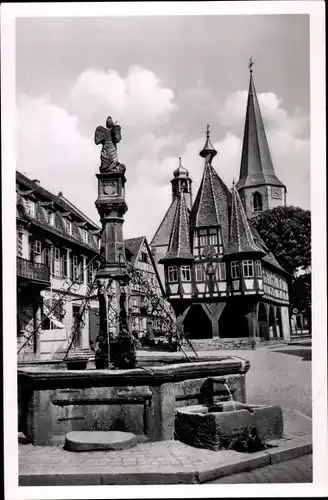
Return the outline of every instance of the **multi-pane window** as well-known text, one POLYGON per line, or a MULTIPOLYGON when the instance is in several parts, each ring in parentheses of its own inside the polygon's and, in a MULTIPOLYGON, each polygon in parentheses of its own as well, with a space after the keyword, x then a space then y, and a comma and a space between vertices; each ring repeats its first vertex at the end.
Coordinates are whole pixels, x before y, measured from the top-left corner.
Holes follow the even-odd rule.
POLYGON ((215 251, 218 251, 219 254, 223 254, 222 236, 220 228, 207 228, 203 229, 199 229, 196 235, 195 240, 195 247, 206 247, 208 246, 215 247, 215 251))
POLYGON ((256 275, 257 277, 261 277, 262 275, 262 270, 261 263, 258 259, 256 262, 255 260, 255 267, 256 275))
POLYGON ((177 266, 169 266, 168 269, 168 281, 172 283, 172 282, 176 282, 178 281, 178 277, 177 266))
POLYGON ((220 262, 219 265, 219 280, 223 281, 226 280, 226 267, 225 262, 220 262))
POLYGON ((139 312, 139 301, 138 296, 132 296, 131 300, 132 312, 136 313, 139 312))
POLYGON ((89 284, 93 283, 95 275, 96 270, 96 266, 95 266, 94 262, 90 262, 87 268, 87 281, 89 284))
POLYGON ((251 260, 243 260, 243 274, 245 278, 249 278, 254 277, 254 268, 253 261, 251 260))
POLYGON ((233 261, 230 263, 231 271, 231 275, 232 279, 236 279, 239 278, 240 274, 239 266, 239 262, 237 261, 233 261))
POLYGON ((195 267, 196 281, 199 282, 204 281, 204 275, 203 266, 201 265, 196 265, 195 267))
POLYGON ((191 270, 189 265, 184 265, 186 266, 181 266, 181 273, 182 281, 191 281, 191 270))
POLYGON ((74 281, 78 281, 76 280, 80 279, 80 263, 78 257, 79 256, 73 255, 72 260, 72 280, 74 281))
POLYGON ((42 246, 41 241, 37 240, 34 240, 33 245, 33 258, 34 262, 42 263, 42 246))
POLYGON ((62 219, 64 220, 64 224, 65 230, 67 233, 71 235, 72 233, 72 225, 71 221, 70 221, 66 219, 62 219))
POLYGON ((36 209, 36 207, 35 202, 29 199, 26 199, 25 202, 25 207, 26 211, 31 217, 35 217, 36 209))

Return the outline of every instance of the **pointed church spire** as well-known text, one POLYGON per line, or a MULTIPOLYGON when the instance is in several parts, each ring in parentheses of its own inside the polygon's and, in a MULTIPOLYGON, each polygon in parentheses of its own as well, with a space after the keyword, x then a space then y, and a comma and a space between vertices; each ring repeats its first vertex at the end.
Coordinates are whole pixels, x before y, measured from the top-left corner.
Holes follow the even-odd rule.
POLYGON ((206 137, 206 141, 204 147, 200 153, 199 154, 209 162, 207 163, 211 163, 212 159, 216 156, 217 152, 212 145, 210 139, 210 131, 209 124, 207 124, 206 137))
POLYGON ((188 260, 193 260, 193 257, 191 253, 189 230, 189 215, 183 191, 179 197, 177 206, 174 217, 167 254, 165 256, 160 262, 177 259, 188 260))
POLYGON ((276 176, 264 127, 263 121, 253 79, 253 67, 254 63, 251 57, 248 66, 250 75, 249 88, 244 132, 240 176, 236 186, 238 190, 247 187, 263 185, 280 186, 284 187, 283 183, 276 176))
POLYGON ((226 255, 234 255, 240 253, 255 253, 265 255, 264 251, 256 245, 252 232, 243 207, 242 203, 235 185, 234 184, 231 191, 232 193, 232 199, 230 225, 229 242, 225 252, 226 255))

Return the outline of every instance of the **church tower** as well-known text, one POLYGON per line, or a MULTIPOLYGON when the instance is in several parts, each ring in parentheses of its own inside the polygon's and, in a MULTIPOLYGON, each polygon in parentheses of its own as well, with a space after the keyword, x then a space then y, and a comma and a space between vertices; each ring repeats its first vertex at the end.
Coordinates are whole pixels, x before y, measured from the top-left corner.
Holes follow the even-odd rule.
POLYGON ((245 209, 246 214, 248 218, 253 217, 266 210, 286 205, 286 187, 276 176, 265 131, 258 100, 253 79, 253 62, 251 57, 249 64, 250 78, 243 142, 241 163, 239 179, 236 186, 245 209))

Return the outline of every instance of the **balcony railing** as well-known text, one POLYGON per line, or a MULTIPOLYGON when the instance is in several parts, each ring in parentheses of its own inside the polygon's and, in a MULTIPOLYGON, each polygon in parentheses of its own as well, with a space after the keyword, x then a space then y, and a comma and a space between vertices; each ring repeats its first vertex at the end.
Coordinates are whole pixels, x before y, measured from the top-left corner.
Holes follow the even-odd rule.
POLYGON ((45 282, 50 282, 50 269, 47 265, 40 263, 33 262, 19 257, 17 257, 17 277, 24 278, 32 281, 45 282))

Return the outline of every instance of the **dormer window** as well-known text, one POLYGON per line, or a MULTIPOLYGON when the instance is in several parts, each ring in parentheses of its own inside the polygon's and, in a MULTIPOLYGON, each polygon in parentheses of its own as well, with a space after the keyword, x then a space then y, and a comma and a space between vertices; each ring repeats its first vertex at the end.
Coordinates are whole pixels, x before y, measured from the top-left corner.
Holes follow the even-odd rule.
POLYGON ((46 215, 47 221, 50 225, 54 226, 55 222, 55 216, 54 212, 49 211, 51 210, 46 210, 46 215))
POLYGON ((86 229, 82 229, 82 238, 84 243, 88 243, 88 231, 86 229))
POLYGON ((189 282, 191 281, 191 270, 189 265, 183 265, 185 266, 181 266, 181 273, 182 281, 189 282))
POLYGON ((262 199, 262 195, 258 192, 257 191, 253 193, 253 211, 254 213, 258 213, 262 211, 263 209, 262 199))
POLYGON ((64 220, 64 224, 65 230, 68 234, 72 235, 72 225, 71 221, 70 221, 66 219, 62 219, 64 220))
POLYGON ((204 252, 204 249, 208 250, 210 248, 216 253, 223 254, 223 249, 221 229, 216 227, 211 228, 205 228, 199 229, 195 236, 195 248, 199 247, 200 251, 200 255, 206 256, 204 252))
POLYGON ((32 217, 36 217, 35 216, 36 211, 35 202, 29 199, 24 200, 26 201, 25 207, 28 215, 32 217))
POLYGON ((232 279, 238 279, 240 276, 239 262, 237 261, 232 261, 230 265, 231 271, 231 275, 232 279))
POLYGON ((169 266, 168 269, 168 281, 169 283, 173 283, 178 281, 178 277, 177 266, 169 266))

